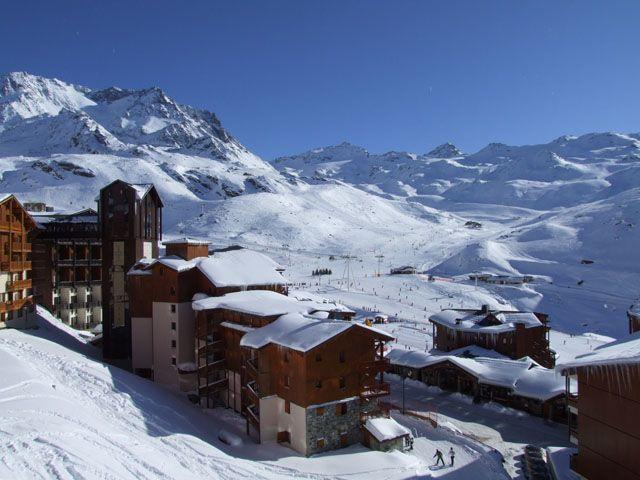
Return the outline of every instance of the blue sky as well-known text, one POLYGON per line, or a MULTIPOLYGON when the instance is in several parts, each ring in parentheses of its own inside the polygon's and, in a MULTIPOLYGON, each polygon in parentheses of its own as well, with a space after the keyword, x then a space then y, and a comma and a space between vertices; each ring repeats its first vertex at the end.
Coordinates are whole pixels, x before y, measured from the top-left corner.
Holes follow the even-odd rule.
POLYGON ((23 0, 4 4, 0 18, 0 71, 23 70, 97 88, 115 85, 132 88, 158 85, 178 101, 216 111, 226 128, 253 151, 268 159, 346 140, 374 151, 401 150, 424 152, 448 140, 472 152, 493 141, 515 144, 545 142, 563 134, 578 134, 594 131, 640 131, 640 62, 637 55, 640 44, 640 1, 535 1, 394 1, 360 0, 288 1, 270 0, 196 1, 23 0))

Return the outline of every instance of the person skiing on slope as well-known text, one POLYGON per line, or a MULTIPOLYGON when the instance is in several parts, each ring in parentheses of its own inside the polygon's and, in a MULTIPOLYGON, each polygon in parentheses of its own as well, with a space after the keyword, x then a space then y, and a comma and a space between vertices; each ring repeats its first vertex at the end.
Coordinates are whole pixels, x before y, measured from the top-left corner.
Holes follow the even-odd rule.
POLYGON ((445 464, 443 457, 443 454, 438 448, 433 458, 436 458, 437 456, 436 467, 441 461, 444 468, 445 464))
POLYGON ((451 467, 455 466, 454 465, 455 452, 454 451, 452 447, 451 446, 449 453, 449 454, 451 461, 451 467))

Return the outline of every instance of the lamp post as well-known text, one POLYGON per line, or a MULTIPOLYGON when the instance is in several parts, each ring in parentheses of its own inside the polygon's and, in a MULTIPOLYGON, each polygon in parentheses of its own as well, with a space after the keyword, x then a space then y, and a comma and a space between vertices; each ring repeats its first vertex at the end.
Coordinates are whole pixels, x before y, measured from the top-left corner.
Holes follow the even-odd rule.
POLYGON ((412 374, 411 370, 408 370, 406 374, 402 378, 402 413, 404 416, 405 412, 405 381, 407 377, 411 379, 412 374))

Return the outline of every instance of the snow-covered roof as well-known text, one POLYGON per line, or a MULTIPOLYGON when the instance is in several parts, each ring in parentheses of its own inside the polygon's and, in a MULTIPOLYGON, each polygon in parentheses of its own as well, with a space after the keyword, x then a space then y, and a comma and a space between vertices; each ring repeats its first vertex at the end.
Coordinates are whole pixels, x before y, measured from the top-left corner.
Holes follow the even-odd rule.
MULTIPOLYGON (((286 283, 286 278, 277 270, 281 269, 280 265, 262 253, 246 249, 238 249, 226 251, 219 251, 208 257, 197 257, 188 261, 176 255, 163 256, 142 267, 142 270, 146 270, 158 263, 179 272, 197 268, 217 287, 238 287, 254 285, 278 285, 286 283)), ((143 274, 139 268, 133 268, 127 273, 131 275, 143 274)))
POLYGON ((299 313, 290 313, 280 317, 270 324, 247 333, 240 341, 241 346, 259 349, 271 343, 279 345, 299 351, 306 352, 351 328, 364 328, 388 339, 393 338, 385 332, 360 324, 347 321, 326 319, 320 319, 299 313))
POLYGON ((197 264, 198 269, 215 285, 219 287, 225 287, 251 285, 269 285, 286 283, 286 279, 278 270, 283 268, 272 259, 263 254, 256 251, 245 249, 238 249, 228 251, 216 252, 211 256, 200 259, 197 264))
POLYGON ((400 424, 392 418, 384 418, 371 418, 367 420, 364 426, 377 440, 381 442, 395 439, 407 435, 411 435, 410 430, 400 424))
POLYGON ((211 242, 204 240, 199 240, 188 237, 181 237, 183 238, 178 238, 171 240, 162 242, 163 245, 186 244, 191 245, 209 245, 211 242))
POLYGON ((128 184, 136 191, 136 195, 138 199, 141 199, 155 186, 151 183, 143 183, 139 184, 128 184))
POLYGON ((448 355, 435 355, 422 352, 393 349, 387 355, 392 364, 414 368, 423 368, 447 361, 452 363, 477 378, 479 383, 511 389, 515 395, 542 400, 547 400, 565 392, 565 383, 555 370, 542 367, 528 357, 518 360, 482 357, 470 358, 448 355))
POLYGON ((2 203, 7 200, 11 197, 13 196, 13 194, 7 193, 0 195, 0 203, 2 203))
POLYGON ((591 366, 620 365, 623 364, 640 364, 640 332, 636 332, 628 337, 597 347, 591 352, 575 357, 574 359, 558 365, 555 367, 561 371, 572 368, 591 366))
POLYGON ((316 305, 321 304, 321 307, 318 307, 317 310, 334 312, 351 313, 355 314, 356 312, 344 305, 318 295, 315 295, 305 291, 297 291, 293 290, 289 292, 289 296, 295 298, 300 302, 312 304, 316 305))
POLYGON ((197 311, 215 309, 226 309, 250 314, 260 316, 280 316, 289 313, 299 312, 302 313, 309 313, 315 309, 312 305, 300 302, 294 298, 271 291, 261 290, 249 290, 237 292, 229 293, 223 296, 209 297, 192 302, 193 309, 197 311))
POLYGON ((428 317, 430 321, 459 331, 485 331, 495 333, 514 330, 516 323, 522 323, 527 328, 539 327, 543 324, 533 312, 503 311, 496 311, 486 312, 469 310, 447 309, 428 317), (491 314, 499 323, 495 325, 482 325, 481 322, 486 319, 491 314))
POLYGON ((635 316, 640 317, 640 302, 638 303, 633 305, 629 308, 628 313, 631 315, 635 316))

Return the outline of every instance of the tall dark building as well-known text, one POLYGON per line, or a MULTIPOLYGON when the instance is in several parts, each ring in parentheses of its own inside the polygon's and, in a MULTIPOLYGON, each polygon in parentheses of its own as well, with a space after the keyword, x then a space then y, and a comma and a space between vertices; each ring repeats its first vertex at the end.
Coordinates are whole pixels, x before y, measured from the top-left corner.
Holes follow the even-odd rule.
POLYGON ((98 214, 101 227, 102 247, 103 347, 103 356, 108 359, 129 359, 131 355, 131 325, 129 311, 129 301, 126 285, 126 273, 141 257, 154 258, 158 256, 158 244, 162 236, 162 202, 153 184, 129 184, 119 179, 100 189, 98 200, 98 214))

